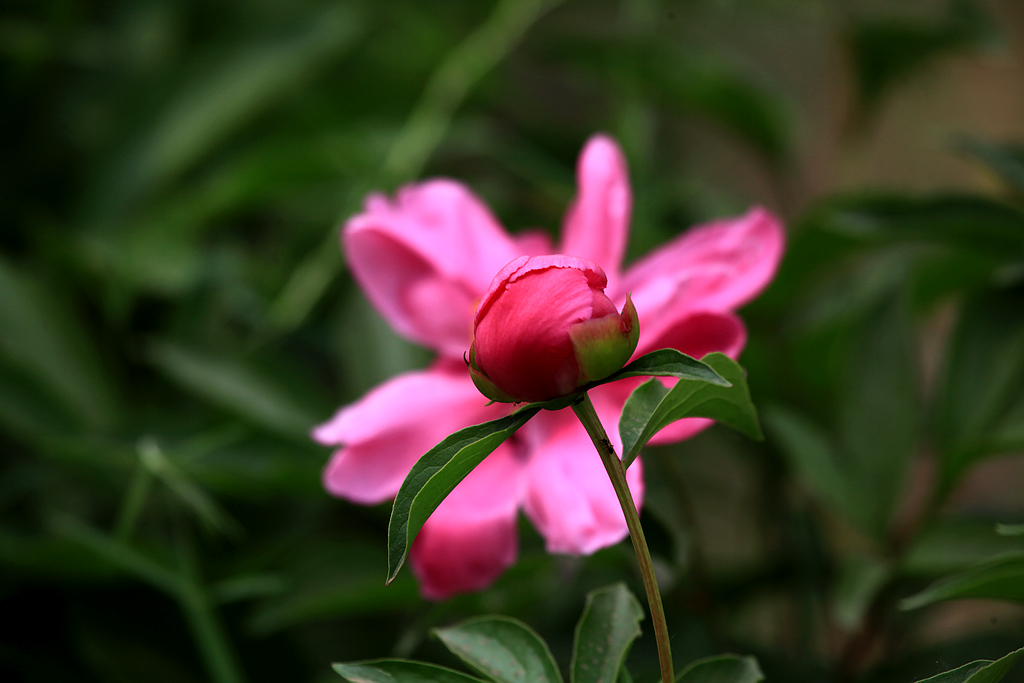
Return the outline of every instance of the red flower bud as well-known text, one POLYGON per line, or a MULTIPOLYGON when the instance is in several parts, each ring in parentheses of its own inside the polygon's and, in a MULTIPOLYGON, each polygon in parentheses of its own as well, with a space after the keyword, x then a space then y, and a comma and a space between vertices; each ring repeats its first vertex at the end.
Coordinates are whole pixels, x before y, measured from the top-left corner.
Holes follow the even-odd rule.
POLYGON ((583 258, 561 255, 520 257, 507 264, 495 277, 477 309, 474 325, 474 339, 469 356, 470 372, 476 386, 487 397, 500 402, 538 402, 569 395, 585 384, 604 378, 621 368, 629 359, 637 345, 639 330, 636 312, 628 296, 621 314, 604 292, 608 278, 598 265, 583 258))

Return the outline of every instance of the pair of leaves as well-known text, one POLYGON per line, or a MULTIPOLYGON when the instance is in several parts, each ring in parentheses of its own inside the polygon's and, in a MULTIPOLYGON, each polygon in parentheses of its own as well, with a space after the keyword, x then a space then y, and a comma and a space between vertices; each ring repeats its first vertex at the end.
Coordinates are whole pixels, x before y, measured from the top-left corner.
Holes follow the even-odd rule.
POLYGON ((743 369, 722 353, 712 353, 701 361, 729 383, 706 381, 680 380, 670 390, 658 379, 648 380, 633 392, 624 406, 619 425, 623 448, 623 466, 628 467, 638 455, 643 446, 661 429, 677 420, 690 417, 707 417, 731 427, 753 439, 760 440, 762 436, 755 412, 751 403, 743 369))
MULTIPOLYGON (((562 683, 562 677, 548 646, 538 634, 518 620, 499 615, 471 619, 454 626, 436 630, 435 634, 450 651, 487 680, 502 683, 534 682, 539 683, 562 683)), ((572 683, 611 683, 616 681, 628 650, 640 633, 639 622, 643 617, 643 611, 635 596, 621 583, 591 592, 588 596, 585 609, 577 625, 571 674, 572 683)), ((344 678, 355 683, 435 681, 439 683, 457 683, 478 682, 482 679, 450 669, 426 663, 401 660, 379 660, 368 662, 335 664, 334 669, 344 678)))
MULTIPOLYGON (((488 616, 468 620, 454 626, 436 630, 435 634, 449 650, 483 678, 427 663, 396 659, 334 664, 334 670, 351 683, 481 683, 488 680, 497 683, 563 683, 563 678, 549 648, 539 635, 520 621, 503 616, 488 616)), ((643 618, 643 610, 634 595, 621 583, 590 592, 576 629, 570 675, 570 683, 613 683, 623 679, 622 667, 630 646, 641 633, 639 623, 643 618)), ((677 683, 757 683, 764 678, 755 658, 723 655, 692 663, 677 678, 677 683)))
MULTIPOLYGON (((676 385, 669 391, 655 379, 642 385, 627 401, 619 428, 630 457, 623 462, 628 465, 651 436, 672 421, 688 417, 704 417, 718 420, 755 438, 761 437, 756 415, 739 365, 722 354, 711 354, 701 362, 672 349, 664 349, 642 356, 607 378, 584 387, 584 391, 599 385, 624 379, 657 375, 677 378, 676 385)), ((486 457, 542 409, 555 410, 566 408, 578 395, 523 406, 508 416, 463 429, 449 436, 429 451, 411 468, 395 499, 388 530, 388 582, 393 580, 403 564, 414 539, 430 515, 451 491, 486 457)))

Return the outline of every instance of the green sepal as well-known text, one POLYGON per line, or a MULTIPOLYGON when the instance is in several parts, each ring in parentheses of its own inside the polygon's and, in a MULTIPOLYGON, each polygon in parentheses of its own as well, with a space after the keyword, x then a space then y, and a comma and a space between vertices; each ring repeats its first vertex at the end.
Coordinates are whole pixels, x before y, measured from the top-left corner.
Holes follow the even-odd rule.
POLYGON ((481 394, 495 402, 508 403, 513 403, 517 402, 516 400, 501 390, 487 377, 478 368, 475 362, 475 343, 471 345, 468 357, 467 364, 472 381, 481 394))
POLYGON ((636 310, 628 294, 621 314, 617 313, 579 323, 569 328, 569 335, 580 371, 579 381, 580 385, 599 380, 609 376, 623 367, 635 350, 639 339, 639 325, 636 310))

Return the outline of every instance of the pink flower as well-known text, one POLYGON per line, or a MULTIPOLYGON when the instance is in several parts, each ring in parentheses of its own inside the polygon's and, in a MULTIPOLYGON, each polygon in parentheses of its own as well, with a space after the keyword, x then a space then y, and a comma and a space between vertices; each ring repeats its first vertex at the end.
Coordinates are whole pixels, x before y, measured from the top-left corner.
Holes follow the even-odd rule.
MULTIPOLYGON (((344 408, 312 433, 317 442, 337 447, 323 474, 328 492, 364 505, 391 500, 414 462, 450 432, 506 414, 510 406, 491 404, 475 388, 463 360, 472 340, 474 312, 497 272, 516 258, 556 252, 546 235, 509 236, 480 201, 464 186, 451 180, 432 180, 403 187, 393 201, 379 194, 368 197, 364 212, 348 220, 342 234, 345 252, 356 281, 397 332, 438 352, 432 367, 398 375, 344 408)), ((695 228, 621 271, 632 203, 625 160, 614 140, 600 134, 587 141, 577 167, 579 193, 567 213, 558 252, 595 262, 607 275, 606 295, 615 311, 622 310, 630 293, 643 331, 635 355, 670 346, 698 358, 717 350, 736 358, 746 342, 745 327, 733 311, 757 295, 772 278, 782 254, 785 235, 777 218, 759 207, 744 215, 695 228)), ((436 599, 489 586, 517 557, 516 518, 521 508, 545 539, 549 553, 588 554, 626 538, 627 530, 612 487, 587 435, 570 410, 539 413, 473 471, 431 515, 413 545, 409 559, 425 597, 436 599)), ((617 419, 630 387, 619 381, 593 389, 589 394, 618 452, 617 419)), ((656 435, 653 443, 666 443, 689 437, 709 424, 704 419, 679 420, 656 435)), ((627 471, 627 480, 639 507, 643 494, 642 462, 638 459, 627 471)))
POLYGON ((481 392, 491 400, 509 402, 538 402, 569 395, 585 384, 604 378, 624 366, 637 346, 639 331, 635 309, 628 296, 621 315, 605 293, 608 278, 599 266, 585 259, 562 255, 522 256, 511 261, 495 276, 475 315, 474 340, 469 353, 470 376, 481 392))

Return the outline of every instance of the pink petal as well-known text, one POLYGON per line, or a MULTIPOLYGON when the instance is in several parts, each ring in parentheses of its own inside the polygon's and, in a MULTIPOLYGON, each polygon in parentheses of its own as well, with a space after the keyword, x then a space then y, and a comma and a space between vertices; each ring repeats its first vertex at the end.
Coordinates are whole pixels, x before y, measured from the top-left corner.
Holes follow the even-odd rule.
POLYGON ((589 139, 580 155, 577 166, 578 194, 567 212, 563 229, 562 252, 592 260, 602 266, 613 280, 617 277, 624 255, 629 228, 632 200, 626 161, 617 143, 607 135, 596 135, 589 139))
POLYGON ((658 326, 658 333, 645 336, 642 326, 639 354, 662 348, 672 348, 698 359, 712 352, 721 352, 736 360, 745 345, 747 337, 745 326, 738 316, 730 312, 697 311, 684 315, 673 322, 671 326, 658 326))
POLYGON ((512 236, 519 254, 530 256, 535 256, 553 253, 555 250, 549 235, 541 230, 534 229, 520 232, 512 236))
POLYGON ((566 270, 563 274, 568 280, 577 277, 574 273, 581 273, 584 280, 589 286, 602 290, 607 286, 607 278, 602 268, 597 264, 586 259, 562 254, 550 254, 537 256, 519 256, 508 262, 495 274, 486 290, 476 311, 475 322, 479 323, 499 296, 511 285, 526 278, 529 274, 552 269, 566 270))
POLYGON ((458 593, 480 590, 487 587, 508 567, 514 563, 517 553, 516 517, 523 483, 524 463, 517 456, 514 437, 489 456, 462 481, 431 515, 416 538, 410 553, 411 567, 419 580, 422 594, 428 599, 441 600, 458 593))
POLYGON ((324 445, 341 446, 333 454, 323 473, 324 486, 330 494, 363 504, 376 504, 394 497, 406 475, 416 461, 449 434, 464 427, 498 417, 503 409, 497 406, 487 407, 487 400, 476 389, 464 368, 453 369, 452 365, 398 375, 372 390, 358 401, 340 409, 334 417, 314 430, 313 438, 324 445))
POLYGON ((740 218, 718 221, 693 229, 631 266, 611 297, 620 303, 630 291, 640 319, 642 349, 651 349, 650 340, 663 334, 696 311, 729 311, 741 306, 759 293, 770 282, 780 261, 784 245, 784 234, 780 222, 765 209, 755 208, 740 218))
POLYGON ((461 357, 470 344, 472 314, 476 303, 496 272, 519 253, 518 247, 503 230, 486 207, 464 185, 448 180, 434 180, 401 188, 393 202, 378 194, 368 198, 364 212, 351 218, 344 227, 343 239, 346 256, 355 278, 373 304, 400 334, 450 357, 461 357))
MULTIPOLYGON (((533 428, 540 433, 530 458, 524 507, 525 512, 545 539, 547 552, 584 555, 621 541, 628 533, 622 511, 599 456, 585 431, 573 414, 567 410, 556 413, 542 413, 523 429, 533 428)), ((621 456, 621 445, 618 437, 617 420, 621 403, 603 401, 602 387, 590 392, 609 437, 621 456)), ((638 509, 642 502, 643 490, 642 465, 637 459, 627 471, 627 481, 638 509)))

